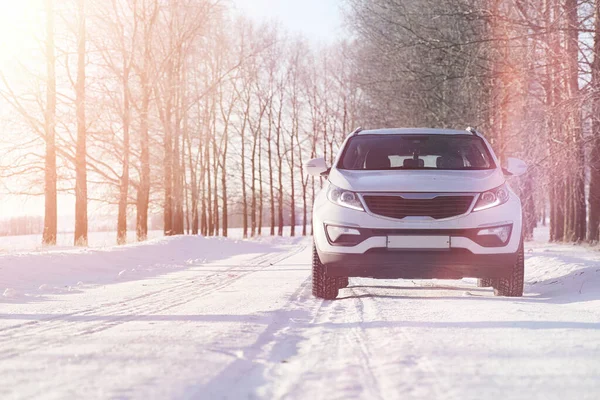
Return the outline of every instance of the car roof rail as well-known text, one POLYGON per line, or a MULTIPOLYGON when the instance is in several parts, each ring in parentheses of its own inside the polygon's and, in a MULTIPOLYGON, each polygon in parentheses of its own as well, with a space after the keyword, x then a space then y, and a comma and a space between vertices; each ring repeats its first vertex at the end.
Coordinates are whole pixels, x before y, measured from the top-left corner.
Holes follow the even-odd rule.
POLYGON ((472 135, 477 136, 481 136, 480 132, 479 132, 474 128, 469 126, 469 127, 466 128, 466 131, 470 132, 472 135))
POLYGON ((365 129, 361 128, 363 127, 359 127, 355 129, 350 135, 350 137, 354 136, 358 134, 365 129))

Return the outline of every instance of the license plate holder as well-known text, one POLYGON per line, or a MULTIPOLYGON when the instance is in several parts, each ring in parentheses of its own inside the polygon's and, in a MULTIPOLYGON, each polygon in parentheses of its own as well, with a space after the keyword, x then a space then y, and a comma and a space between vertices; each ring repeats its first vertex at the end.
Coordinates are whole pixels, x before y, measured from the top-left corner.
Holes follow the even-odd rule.
POLYGON ((451 242, 450 236, 442 236, 438 235, 434 236, 418 235, 411 236, 407 235, 395 235, 387 237, 387 247, 390 249, 415 250, 450 250, 451 242))

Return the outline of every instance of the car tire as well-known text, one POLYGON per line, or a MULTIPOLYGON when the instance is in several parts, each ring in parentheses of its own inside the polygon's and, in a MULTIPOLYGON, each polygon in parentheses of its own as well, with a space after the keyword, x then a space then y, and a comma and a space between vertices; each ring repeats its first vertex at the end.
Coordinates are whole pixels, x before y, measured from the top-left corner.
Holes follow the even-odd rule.
POLYGON ((337 296, 339 292, 339 285, 338 278, 329 276, 326 275, 324 266, 321 262, 316 249, 316 247, 313 243, 312 281, 312 292, 315 297, 328 300, 334 300, 337 296))
POLYGON ((349 278, 347 277, 340 277, 342 278, 337 278, 338 284, 338 288, 342 289, 343 288, 347 288, 349 284, 349 278))
POLYGON ((479 278, 477 282, 477 287, 485 288, 488 287, 493 287, 495 284, 495 279, 491 278, 479 278))
POLYGON ((494 285, 494 293, 496 296, 511 297, 522 297, 524 290, 524 250, 523 241, 521 240, 515 264, 511 266, 509 276, 505 278, 499 278, 494 285))

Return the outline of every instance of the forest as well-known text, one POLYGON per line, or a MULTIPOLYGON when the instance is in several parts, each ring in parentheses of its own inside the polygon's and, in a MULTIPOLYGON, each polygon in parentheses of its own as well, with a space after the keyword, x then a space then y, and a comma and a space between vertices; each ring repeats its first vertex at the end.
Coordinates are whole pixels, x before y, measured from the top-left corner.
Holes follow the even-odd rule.
POLYGON ((282 235, 288 225, 291 235, 310 235, 311 203, 322 182, 305 174, 302 164, 320 155, 331 163, 342 140, 355 128, 405 127, 478 128, 492 143, 499 157, 517 156, 529 162, 529 173, 511 181, 524 202, 527 235, 531 236, 535 225, 549 223, 551 241, 598 242, 600 221, 600 0, 346 0, 342 3, 348 37, 320 46, 271 22, 262 24, 234 13, 229 4, 218 0, 44 0, 44 26, 39 52, 30 56, 37 61, 13 80, 0 70, 0 101, 15 117, 0 124, 0 183, 9 194, 44 197, 43 244, 56 244, 61 194, 75 197, 74 244, 85 247, 91 226, 89 206, 100 204, 113 216, 117 243, 124 244, 131 228, 140 242, 147 238, 150 221, 158 219, 165 235, 196 234, 227 237, 229 228, 242 228, 243 236, 282 235))

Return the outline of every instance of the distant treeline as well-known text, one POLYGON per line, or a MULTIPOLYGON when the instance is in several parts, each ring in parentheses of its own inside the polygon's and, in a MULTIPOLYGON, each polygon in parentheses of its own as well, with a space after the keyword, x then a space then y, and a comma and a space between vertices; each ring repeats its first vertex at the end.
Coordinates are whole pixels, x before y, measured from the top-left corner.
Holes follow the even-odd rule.
POLYGON ((0 236, 12 236, 36 234, 40 234, 43 232, 44 220, 42 216, 22 216, 1 220, 0 223, 0 236))
MULTIPOLYGON (((12 236, 35 235, 39 235, 43 234, 44 222, 43 216, 18 216, 15 217, 0 219, 0 237, 12 236)), ((89 227, 90 232, 111 232, 115 230, 113 221, 115 216, 91 217, 89 227)), ((233 207, 230 213, 230 219, 229 226, 232 228, 243 228, 243 219, 241 207, 233 207)), ((163 214, 154 214, 149 216, 149 231, 163 230, 163 214)), ((135 218, 131 218, 127 222, 128 230, 135 231, 136 227, 136 223, 135 218)), ((62 221, 60 225, 71 227, 70 221, 62 221)), ((283 212, 290 213, 289 207, 285 207, 283 212)), ((265 219, 270 218, 268 211, 265 215, 265 219)), ((300 218, 295 223, 301 223, 300 218)), ((185 232, 191 234, 190 229, 185 232)), ((71 229, 66 232, 72 232, 71 229)))

